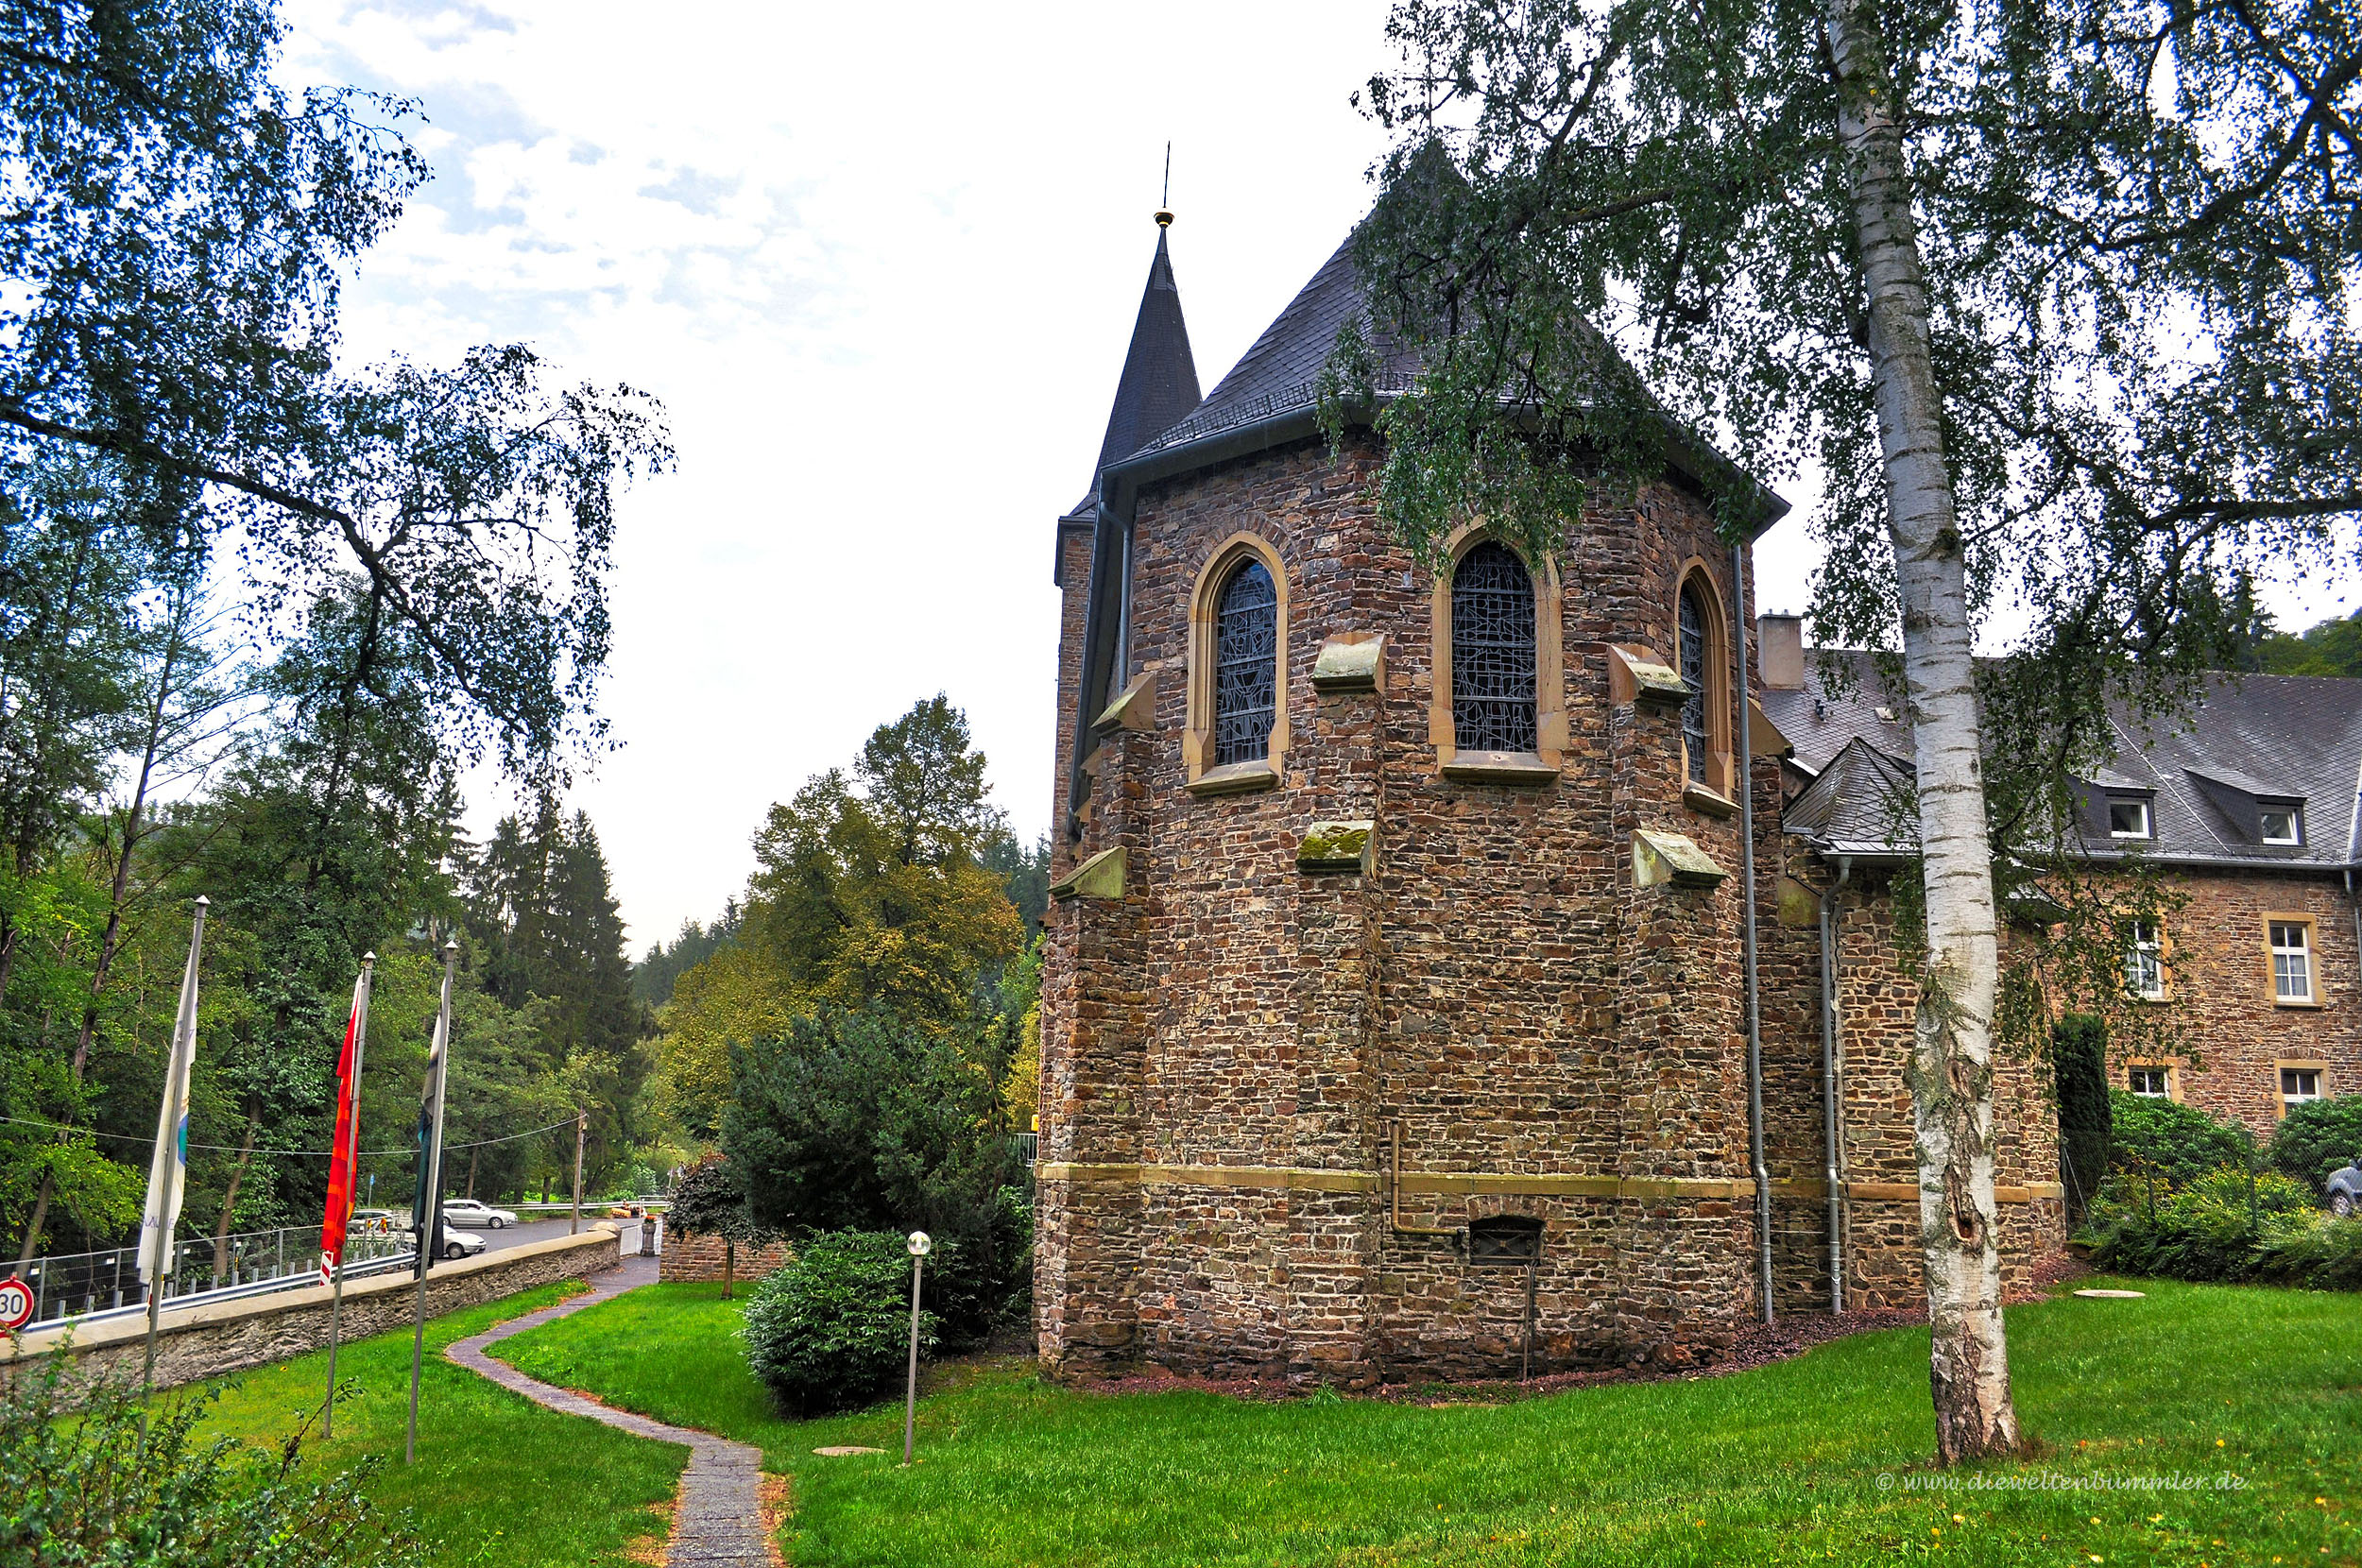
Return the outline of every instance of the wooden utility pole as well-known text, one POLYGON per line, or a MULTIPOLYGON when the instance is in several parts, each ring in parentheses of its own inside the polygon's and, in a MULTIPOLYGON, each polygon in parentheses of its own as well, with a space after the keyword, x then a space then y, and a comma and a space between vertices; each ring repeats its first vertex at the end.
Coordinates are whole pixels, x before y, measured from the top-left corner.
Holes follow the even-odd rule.
POLYGON ((576 1146, 573 1164, 572 1221, 569 1234, 578 1234, 581 1216, 582 1185, 585 1143, 587 1133, 587 1110, 578 1110, 576 1146))

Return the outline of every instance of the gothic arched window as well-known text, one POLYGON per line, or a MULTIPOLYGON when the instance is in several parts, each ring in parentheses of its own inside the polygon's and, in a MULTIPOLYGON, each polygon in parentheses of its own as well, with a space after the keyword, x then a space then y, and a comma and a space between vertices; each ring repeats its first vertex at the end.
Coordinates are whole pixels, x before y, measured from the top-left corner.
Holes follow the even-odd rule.
POLYGON ((1221 589, 1216 610, 1213 682, 1213 765, 1218 766, 1266 758, 1276 708, 1278 647, 1276 588, 1261 559, 1249 557, 1232 571, 1221 589))
POLYGON ((1451 584, 1451 695, 1455 745, 1459 750, 1530 753, 1537 751, 1536 609, 1532 578, 1518 555, 1498 541, 1486 540, 1470 549, 1457 566, 1451 584))
POLYGON ((1687 775, 1692 782, 1703 783, 1706 776, 1706 618, 1695 585, 1685 585, 1679 596, 1679 673, 1691 690, 1682 709, 1682 724, 1687 760, 1687 775))
POLYGON ((1718 601, 1702 571, 1693 571, 1684 579, 1677 597, 1677 671, 1691 690, 1681 710, 1687 782, 1728 793, 1729 711, 1728 646, 1718 601))

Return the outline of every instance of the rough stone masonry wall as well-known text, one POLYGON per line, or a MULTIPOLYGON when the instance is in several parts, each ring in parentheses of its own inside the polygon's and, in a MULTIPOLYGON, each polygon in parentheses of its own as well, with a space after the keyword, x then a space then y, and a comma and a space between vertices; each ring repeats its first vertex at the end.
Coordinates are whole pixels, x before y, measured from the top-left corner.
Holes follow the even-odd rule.
POLYGON ((724 1238, 716 1235, 667 1229, 659 1257, 659 1278, 665 1282, 711 1282, 723 1279, 727 1260, 734 1278, 743 1282, 756 1280, 784 1266, 793 1257, 793 1249, 784 1238, 759 1243, 736 1243, 734 1260, 724 1238))
POLYGON ((1073 862, 1071 844, 1065 830, 1070 795, 1070 768, 1076 734, 1076 708, 1081 683, 1084 632, 1091 570, 1092 530, 1061 520, 1055 537, 1061 594, 1056 691, 1056 724, 1053 809, 1049 820, 1052 825, 1052 877, 1062 876, 1073 862))
POLYGON ((2167 965, 2167 1002, 2153 1009, 2127 1002, 2123 1012, 2148 1011, 2167 1048, 2138 1048, 2134 1030, 2112 1029, 2110 1083, 2125 1089, 2131 1058, 2172 1063, 2176 1097, 2215 1116, 2240 1120, 2260 1136, 2269 1137, 2280 1116, 2279 1064, 2290 1061, 2319 1063, 2324 1095, 2362 1093, 2362 971, 2356 968, 2353 907, 2335 874, 2198 871, 2165 877, 2164 892, 2183 901, 2164 918, 2167 965), (2274 997, 2266 924, 2273 916, 2310 918, 2318 1006, 2285 1005, 2274 997))
MULTIPOLYGON (((1837 1001, 1841 1209, 1848 1308, 1915 1307, 1925 1303, 1913 1105, 1908 1078, 1917 998, 1900 957, 1891 891, 1884 875, 1857 868, 1851 880, 1834 892, 1838 967, 1837 1001)), ((2059 1173, 2055 1108, 2046 1064, 2024 1046, 1996 1041, 1994 1058, 1995 1188, 2002 1285, 2008 1294, 2030 1288, 2033 1265, 2063 1246, 2064 1225, 2059 1173)), ((1826 1289, 1826 1187, 1821 1172, 1804 1167, 1805 1150, 1819 1154, 1816 1141, 1799 1138, 1787 1170, 1774 1168, 1775 1188, 1794 1216, 1774 1228, 1790 1236, 1781 1296, 1800 1300, 1826 1289)), ((1781 932, 1780 1000, 1766 1006, 1767 1029, 1776 1012, 1787 1031, 1810 1018, 1809 1053, 1803 1040, 1780 1053, 1792 1066, 1783 1099, 1801 1099, 1807 1087, 1819 1116, 1818 925, 1781 932)), ((1790 867, 1827 897, 1835 876, 1826 866, 1795 862, 1790 867)))
MULTIPOLYGON (((167 1305, 159 1332, 155 1381, 158 1387, 175 1387, 267 1364, 327 1346, 334 1292, 328 1287, 313 1287, 175 1312, 167 1305)), ((488 1253, 476 1258, 434 1266, 428 1272, 427 1314, 436 1317, 561 1280, 587 1277, 621 1263, 619 1232, 599 1225, 587 1233, 488 1253)), ((1 1362, 10 1372, 52 1354, 72 1354, 83 1374, 104 1372, 137 1380, 144 1365, 146 1320, 143 1315, 29 1335, 1 1362)), ((347 1283, 338 1323, 339 1337, 348 1342, 412 1324, 416 1308, 416 1280, 406 1274, 374 1276, 347 1283)))
MULTIPOLYGON (((1650 489, 1641 519, 1585 517, 1570 543, 1563 621, 1568 744, 1560 778, 1538 789, 1442 779, 1429 734, 1430 578, 1383 538, 1366 502, 1367 447, 1336 465, 1310 442, 1222 466, 1142 497, 1136 543, 1134 668, 1157 673, 1155 730, 1104 738, 1083 855, 1123 842, 1132 856, 1122 901, 1073 900, 1053 913, 1045 972, 1043 1154, 1036 1290, 1045 1363, 1055 1372, 1111 1369, 1138 1356, 1175 1367, 1363 1381, 1418 1371, 1491 1373, 1514 1369, 1525 1304, 1518 1271, 1470 1270, 1451 1237, 1398 1234, 1387 1219, 1386 1124, 1403 1125, 1405 1222, 1453 1231, 1492 1213, 1536 1214, 1550 1225, 1537 1292, 1545 1364, 1710 1356, 1755 1309, 1735 876, 1716 890, 1632 887, 1630 830, 1639 825, 1686 833, 1735 873, 1737 823, 1683 803, 1677 713, 1610 703, 1607 641, 1670 654, 1674 594, 1685 561, 1701 556, 1728 605, 1726 558, 1699 503, 1665 486, 1650 489), (1183 790, 1190 594, 1210 552, 1241 528, 1268 541, 1289 573, 1287 776, 1266 793, 1198 801, 1183 790), (1342 816, 1378 822, 1378 871, 1368 877, 1299 874, 1292 852, 1307 824, 1342 816), (1309 679, 1323 639, 1370 630, 1388 636, 1384 693, 1318 696, 1309 679)), ((1776 833, 1775 793, 1758 833, 1776 833)))

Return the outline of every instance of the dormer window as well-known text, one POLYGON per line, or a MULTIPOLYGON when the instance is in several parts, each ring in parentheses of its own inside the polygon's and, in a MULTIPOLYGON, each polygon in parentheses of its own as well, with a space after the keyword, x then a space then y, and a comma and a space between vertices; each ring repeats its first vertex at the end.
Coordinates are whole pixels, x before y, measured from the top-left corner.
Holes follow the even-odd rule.
POLYGON ((2112 839, 2149 840, 2153 837, 2150 804, 2148 800, 2137 797, 2111 797, 2107 803, 2109 832, 2112 839))
POLYGON ((2259 813, 2261 842, 2266 844, 2297 845, 2302 843, 2302 811, 2296 807, 2266 806, 2259 813))

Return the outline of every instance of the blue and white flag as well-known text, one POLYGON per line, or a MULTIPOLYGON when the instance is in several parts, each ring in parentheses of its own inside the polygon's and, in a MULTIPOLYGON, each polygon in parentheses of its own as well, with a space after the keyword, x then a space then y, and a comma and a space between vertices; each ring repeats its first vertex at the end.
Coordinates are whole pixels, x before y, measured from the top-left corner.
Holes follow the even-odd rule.
POLYGON ((170 1271, 172 1235, 180 1218, 185 1187, 188 1112, 196 1038, 201 939, 209 900, 200 896, 196 902, 196 913, 168 1062, 157 1136, 142 1220, 138 1268, 141 1280, 151 1285, 170 1271))

